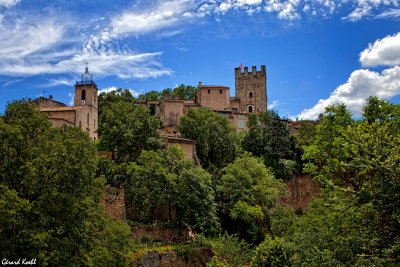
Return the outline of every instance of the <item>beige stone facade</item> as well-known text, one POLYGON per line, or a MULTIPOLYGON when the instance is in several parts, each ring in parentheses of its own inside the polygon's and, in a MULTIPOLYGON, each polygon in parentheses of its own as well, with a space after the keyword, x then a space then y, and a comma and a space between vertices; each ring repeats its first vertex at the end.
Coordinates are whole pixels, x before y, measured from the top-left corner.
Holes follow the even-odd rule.
POLYGON ((242 112, 253 113, 263 112, 267 111, 267 100, 266 77, 266 70, 264 65, 261 66, 261 71, 257 71, 256 66, 252 66, 252 72, 248 72, 248 68, 245 66, 243 74, 239 68, 235 68, 235 92, 236 98, 240 99, 240 109, 242 112))
POLYGON ((167 93, 164 100, 148 100, 140 103, 150 109, 152 113, 160 118, 165 127, 174 127, 179 123, 179 119, 191 108, 210 108, 211 110, 229 118, 232 126, 239 130, 247 130, 248 115, 252 113, 258 113, 267 109, 266 70, 264 64, 259 72, 255 66, 252 67, 252 72, 248 72, 248 68, 245 66, 243 74, 239 68, 235 68, 235 97, 230 97, 230 88, 222 85, 203 85, 199 82, 197 94, 195 99, 187 99, 183 100, 177 99, 171 99, 167 93))
POLYGON ((93 82, 92 77, 86 67, 86 71, 82 76, 82 80, 77 82, 75 86, 75 93, 74 106, 68 106, 63 103, 53 100, 52 95, 48 98, 40 97, 32 101, 40 111, 46 113, 49 117, 50 122, 52 123, 52 127, 61 127, 64 125, 75 127, 80 127, 83 131, 87 133, 90 138, 94 140, 98 138, 97 134, 98 122, 98 109, 97 105, 98 101, 98 90, 96 84, 93 82))

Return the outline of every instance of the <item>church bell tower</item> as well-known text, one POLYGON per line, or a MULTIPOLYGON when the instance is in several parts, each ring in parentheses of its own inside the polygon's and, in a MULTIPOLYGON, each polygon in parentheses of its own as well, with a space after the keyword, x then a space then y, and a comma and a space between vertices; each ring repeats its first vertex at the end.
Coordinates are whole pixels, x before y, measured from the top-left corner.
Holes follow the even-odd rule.
POLYGON ((74 105, 77 106, 91 105, 97 108, 98 102, 98 90, 97 86, 94 82, 93 79, 93 75, 89 73, 88 67, 87 65, 85 71, 86 72, 81 75, 81 81, 77 81, 75 85, 75 94, 74 105))

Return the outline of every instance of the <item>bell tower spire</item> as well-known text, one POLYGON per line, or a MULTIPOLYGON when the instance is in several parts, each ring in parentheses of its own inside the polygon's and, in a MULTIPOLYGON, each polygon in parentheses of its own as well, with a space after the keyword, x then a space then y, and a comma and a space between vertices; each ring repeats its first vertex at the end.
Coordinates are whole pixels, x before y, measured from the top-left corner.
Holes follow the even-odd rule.
POLYGON ((75 95, 74 104, 75 106, 84 105, 91 105, 97 108, 98 98, 98 90, 97 86, 94 82, 93 80, 93 76, 89 71, 88 64, 86 64, 85 72, 81 75, 81 80, 76 82, 75 87, 75 95))

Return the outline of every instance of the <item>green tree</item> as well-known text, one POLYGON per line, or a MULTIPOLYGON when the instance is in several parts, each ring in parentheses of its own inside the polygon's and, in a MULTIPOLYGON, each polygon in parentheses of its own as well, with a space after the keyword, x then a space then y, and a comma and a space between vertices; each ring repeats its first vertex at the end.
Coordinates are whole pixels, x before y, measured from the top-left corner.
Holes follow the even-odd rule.
POLYGON ((134 103, 137 101, 128 89, 121 89, 121 88, 107 93, 105 92, 100 93, 98 97, 98 113, 99 117, 102 114, 103 110, 108 108, 112 103, 120 102, 121 101, 129 103, 134 103))
POLYGON ((174 97, 178 95, 179 99, 193 99, 196 97, 197 89, 196 87, 182 84, 177 87, 175 87, 172 93, 172 98, 176 98, 174 97))
POLYGON ((223 174, 221 180, 218 190, 221 195, 222 204, 221 205, 223 213, 228 213, 238 201, 246 202, 252 206, 257 205, 267 208, 272 208, 278 200, 279 195, 284 194, 285 186, 281 181, 276 179, 270 169, 266 168, 262 161, 258 158, 250 156, 248 153, 244 153, 222 170, 223 174))
POLYGON ((357 122, 352 120, 344 105, 340 105, 328 108, 317 131, 317 138, 313 145, 305 148, 304 158, 310 162, 306 165, 308 171, 314 174, 316 178, 325 185, 327 194, 326 200, 310 210, 299 222, 298 230, 295 230, 295 237, 300 239, 294 243, 301 244, 307 237, 310 245, 316 248, 319 254, 328 256, 342 263, 358 264, 360 262, 395 264, 399 264, 400 241, 398 237, 400 233, 399 193, 400 161, 400 136, 396 125, 400 118, 394 115, 399 105, 390 105, 391 112, 379 112, 379 105, 385 106, 388 104, 371 97, 367 102, 365 119, 357 122), (309 239, 312 231, 315 239, 309 239), (316 212, 323 213, 321 216, 316 212))
POLYGON ((267 236, 264 242, 263 242, 256 248, 255 253, 253 257, 251 262, 251 266, 261 267, 274 266, 290 266, 290 259, 291 255, 289 246, 282 238, 276 237, 272 239, 271 237, 267 236))
POLYGON ((151 116, 149 110, 142 106, 136 106, 131 103, 120 101, 115 103, 111 103, 103 112, 99 118, 99 130, 102 134, 102 139, 103 145, 111 151, 118 151, 118 161, 135 161, 139 156, 142 150, 158 149, 164 145, 158 130, 161 126, 161 122, 158 117, 151 116))
POLYGON ((221 234, 218 239, 213 248, 214 248, 216 252, 216 256, 211 265, 206 264, 208 267, 213 266, 232 266, 236 267, 243 266, 243 264, 247 263, 251 260, 252 252, 251 248, 246 242, 235 235, 229 235, 225 232, 222 236, 221 234), (223 262, 227 265, 222 265, 223 262))
POLYGON ((314 141, 316 137, 316 129, 315 125, 311 122, 304 122, 299 129, 299 132, 297 136, 298 145, 301 147, 303 146, 307 146, 311 145, 314 141))
POLYGON ((180 226, 189 225, 197 230, 214 232, 219 230, 219 225, 216 213, 216 205, 214 201, 214 194, 211 184, 211 176, 206 171, 199 167, 194 167, 192 161, 184 159, 184 154, 178 145, 175 145, 163 150, 153 151, 143 151, 137 163, 131 163, 127 172, 128 178, 127 185, 129 190, 128 199, 136 210, 136 214, 140 215, 139 219, 152 222, 155 218, 155 214, 165 213, 168 212, 168 217, 169 221, 174 221, 180 226), (175 218, 172 214, 176 214, 175 218))
POLYGON ((271 210, 270 215, 271 227, 271 232, 274 236, 283 237, 284 237, 290 234, 293 226, 296 221, 296 216, 294 211, 293 208, 289 207, 285 207, 277 206, 277 207, 271 210))
POLYGON ((152 90, 153 91, 146 92, 145 94, 141 94, 139 97, 139 99, 142 99, 143 101, 152 100, 158 100, 162 97, 161 96, 160 92, 152 90))
MULTIPOLYGON (((340 148, 345 143, 343 134, 346 129, 354 124, 354 121, 344 103, 339 105, 327 107, 321 122, 317 127, 317 134, 314 144, 304 148, 303 160, 309 161, 305 165, 304 170, 313 175, 319 181, 324 184, 330 181, 334 181, 338 183, 347 184, 351 185, 351 181, 348 178, 353 176, 353 169, 349 168, 345 169, 341 169, 339 166, 342 161, 348 159, 347 155, 343 154, 340 148), (334 169, 338 170, 335 173, 330 171, 334 169)), ((357 187, 357 184, 352 184, 352 186, 357 187)))
MULTIPOLYGON (((61 265, 67 266, 88 265, 96 265, 100 264, 94 251, 100 250, 110 244, 111 240, 107 238, 105 243, 98 242, 97 235, 110 228, 101 226, 105 223, 111 227, 114 223, 106 218, 99 203, 104 185, 104 180, 95 176, 97 160, 95 147, 87 135, 78 128, 65 127, 59 128, 50 128, 50 124, 45 115, 36 110, 32 103, 22 100, 8 104, 5 114, 4 120, 0 120, 0 188, 1 192, 0 205, 1 214, 0 219, 0 257, 9 259, 28 258, 37 258, 40 265, 61 265)), ((124 262, 123 257, 117 256, 124 253, 127 246, 127 239, 119 244, 113 244, 114 250, 108 251, 104 259, 106 264, 115 264, 124 262)), ((114 232, 119 238, 127 236, 129 229, 125 226, 114 232)))
POLYGON ((235 130, 230 124, 229 119, 206 108, 201 108, 197 109, 189 109, 187 113, 183 116, 181 118, 177 128, 183 137, 197 141, 196 142, 196 152, 201 164, 205 168, 220 168, 232 161, 235 154, 234 134, 235 130))
POLYGON ((251 114, 249 117, 248 126, 249 130, 247 135, 244 138, 242 142, 242 147, 256 156, 263 158, 266 165, 272 168, 276 177, 285 178, 291 174, 290 169, 286 168, 285 160, 293 160, 294 141, 290 135, 284 123, 276 112, 272 110, 273 111, 261 112, 258 114, 251 114))
POLYGON ((229 217, 233 222, 233 232, 238 233, 240 237, 250 244, 257 244, 261 242, 264 238, 263 227, 265 227, 265 216, 262 208, 258 205, 252 206, 245 202, 239 200, 230 211, 229 217))

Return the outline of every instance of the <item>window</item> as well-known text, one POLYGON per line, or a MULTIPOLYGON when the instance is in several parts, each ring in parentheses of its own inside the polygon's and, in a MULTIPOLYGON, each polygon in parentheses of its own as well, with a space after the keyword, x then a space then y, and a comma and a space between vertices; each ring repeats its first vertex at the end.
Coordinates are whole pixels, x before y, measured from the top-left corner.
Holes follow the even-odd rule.
POLYGON ((253 112, 253 107, 251 106, 248 107, 248 112, 251 113, 253 112))
POLYGON ((244 128, 244 121, 243 120, 239 120, 238 123, 238 128, 244 128))
POLYGON ((251 90, 249 93, 249 97, 253 97, 253 92, 251 90))
POLYGON ((80 120, 79 122, 79 126, 81 129, 82 124, 80 120))
POLYGON ((232 112, 237 113, 238 111, 238 109, 236 108, 232 108, 232 112))
POLYGON ((89 126, 89 112, 87 115, 87 123, 89 126))
POLYGON ((82 93, 81 100, 86 100, 86 91, 84 90, 82 90, 82 93))
POLYGON ((208 94, 210 94, 210 89, 208 89, 208 94))
POLYGON ((222 90, 219 90, 220 94, 222 94, 222 90))
POLYGON ((239 118, 244 118, 244 115, 243 114, 239 114, 239 118))

